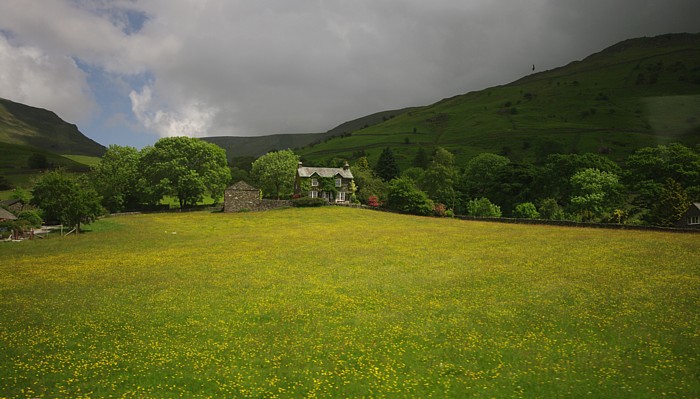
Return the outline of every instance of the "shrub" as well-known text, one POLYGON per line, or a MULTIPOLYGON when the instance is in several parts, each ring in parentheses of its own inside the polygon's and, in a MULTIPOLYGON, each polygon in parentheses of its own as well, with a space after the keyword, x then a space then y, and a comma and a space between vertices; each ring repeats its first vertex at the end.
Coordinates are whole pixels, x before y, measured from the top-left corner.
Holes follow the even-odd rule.
POLYGON ((557 202, 555 198, 545 198, 540 204, 539 212, 541 218, 549 220, 564 220, 565 217, 563 209, 557 202))
POLYGON ((513 216, 517 218, 536 219, 540 217, 540 215, 535 205, 531 202, 524 202, 526 203, 517 204, 513 212, 513 216))
POLYGON ((487 198, 480 198, 468 201, 467 206, 467 213, 469 216, 486 217, 501 217, 501 210, 499 206, 494 204, 487 198))
POLYGON ((367 204, 368 206, 375 207, 379 207, 380 205, 380 203, 378 197, 375 195, 371 195, 368 199, 367 204))
POLYGON ((446 215, 447 210, 445 205, 441 203, 436 203, 438 204, 434 204, 434 206, 433 211, 435 216, 441 217, 445 217, 446 215))
POLYGON ((395 210, 408 213, 427 216, 433 214, 434 205, 433 201, 429 199, 426 193, 417 188, 412 180, 407 178, 398 178, 392 180, 389 185, 389 192, 387 202, 388 207, 395 210))
POLYGON ((298 207, 320 207, 328 204, 328 200, 321 198, 301 197, 303 198, 293 199, 292 202, 293 206, 298 207))
POLYGON ((40 227, 43 222, 41 215, 37 211, 33 210, 25 210, 20 212, 17 216, 18 220, 22 220, 26 221, 29 226, 35 228, 40 227))

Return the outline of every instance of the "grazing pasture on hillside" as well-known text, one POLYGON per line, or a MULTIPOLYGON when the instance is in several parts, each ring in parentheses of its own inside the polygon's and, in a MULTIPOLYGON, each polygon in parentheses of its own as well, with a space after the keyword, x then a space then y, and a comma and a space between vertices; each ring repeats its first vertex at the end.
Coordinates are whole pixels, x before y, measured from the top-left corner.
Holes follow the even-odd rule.
POLYGON ((84 235, 0 244, 0 397, 563 397, 700 397, 700 236, 691 234, 514 225, 416 217, 335 207, 286 209, 259 213, 180 213, 125 216, 101 219, 84 235))

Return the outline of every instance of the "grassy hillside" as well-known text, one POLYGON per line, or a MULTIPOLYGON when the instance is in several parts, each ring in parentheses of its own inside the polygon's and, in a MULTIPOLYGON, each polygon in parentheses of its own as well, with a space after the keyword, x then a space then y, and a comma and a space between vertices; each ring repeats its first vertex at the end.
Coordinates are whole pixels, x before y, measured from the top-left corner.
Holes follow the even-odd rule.
POLYGON ((614 397, 643 398, 700 396, 700 314, 700 259, 689 255, 700 251, 698 236, 670 233, 511 225, 423 218, 343 208, 331 207, 234 214, 204 213, 141 215, 102 219, 85 235, 0 245, 0 397, 276 397, 614 397), (337 232, 315 240, 314 232, 337 232))
POLYGON ((587 58, 556 69, 534 74, 507 85, 490 88, 445 99, 432 105, 413 110, 382 123, 353 132, 351 137, 338 138, 304 149, 301 153, 306 159, 319 161, 335 157, 352 158, 354 152, 365 150, 371 161, 375 161, 383 147, 393 147, 402 166, 407 166, 421 145, 429 149, 439 145, 455 153, 459 162, 463 162, 477 154, 485 151, 506 154, 514 160, 530 162, 554 152, 594 152, 608 154, 613 160, 621 160, 637 148, 676 141, 691 145, 700 144, 700 34, 679 34, 625 41, 587 58))
POLYGON ((295 149, 324 142, 334 137, 343 136, 356 130, 377 124, 413 109, 411 108, 384 111, 359 118, 344 123, 324 133, 312 133, 280 134, 250 137, 222 136, 201 138, 204 140, 215 144, 226 150, 229 161, 234 157, 249 156, 258 157, 273 150, 295 149))
POLYGON ((75 125, 65 122, 54 113, 50 111, 25 105, 0 98, 0 142, 28 146, 52 152, 58 154, 66 154, 96 156, 100 156, 105 152, 105 147, 84 136, 75 125))
MULTIPOLYGON (((47 163, 53 167, 61 167, 72 172, 81 172, 89 170, 89 166, 95 163, 100 158, 85 156, 65 156, 59 155, 50 151, 24 145, 11 144, 0 142, 0 175, 2 175, 15 187, 28 188, 32 186, 32 180, 38 177, 42 171, 28 167, 28 159, 35 154, 40 154, 46 157, 47 163)), ((0 199, 10 196, 11 190, 0 191, 0 199)))

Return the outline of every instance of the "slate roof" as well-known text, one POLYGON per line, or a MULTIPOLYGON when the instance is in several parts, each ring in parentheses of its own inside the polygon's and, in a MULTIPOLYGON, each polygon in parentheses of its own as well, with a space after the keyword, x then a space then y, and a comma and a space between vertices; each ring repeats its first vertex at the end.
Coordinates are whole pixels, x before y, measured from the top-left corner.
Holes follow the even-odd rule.
POLYGON ((244 181, 240 181, 236 183, 227 188, 226 190, 243 191, 259 191, 259 189, 252 186, 244 181))
POLYGON ((11 206, 20 202, 20 200, 18 199, 8 199, 0 201, 0 206, 11 206))
POLYGON ((310 167, 302 167, 304 166, 298 168, 298 175, 301 177, 310 177, 315 174, 321 177, 334 177, 338 175, 344 178, 349 179, 353 179, 354 177, 349 169, 339 168, 310 167))
POLYGON ((16 220, 17 218, 15 215, 8 211, 3 208, 0 208, 0 220, 16 220))

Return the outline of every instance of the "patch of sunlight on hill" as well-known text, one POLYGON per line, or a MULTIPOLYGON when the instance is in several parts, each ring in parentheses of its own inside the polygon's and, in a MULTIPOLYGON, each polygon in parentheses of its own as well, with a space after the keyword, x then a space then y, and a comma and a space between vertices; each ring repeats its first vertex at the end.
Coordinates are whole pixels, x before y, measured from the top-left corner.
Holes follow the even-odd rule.
POLYGON ((79 163, 89 166, 96 166, 101 161, 100 157, 81 155, 68 155, 64 154, 63 157, 67 158, 79 163))

